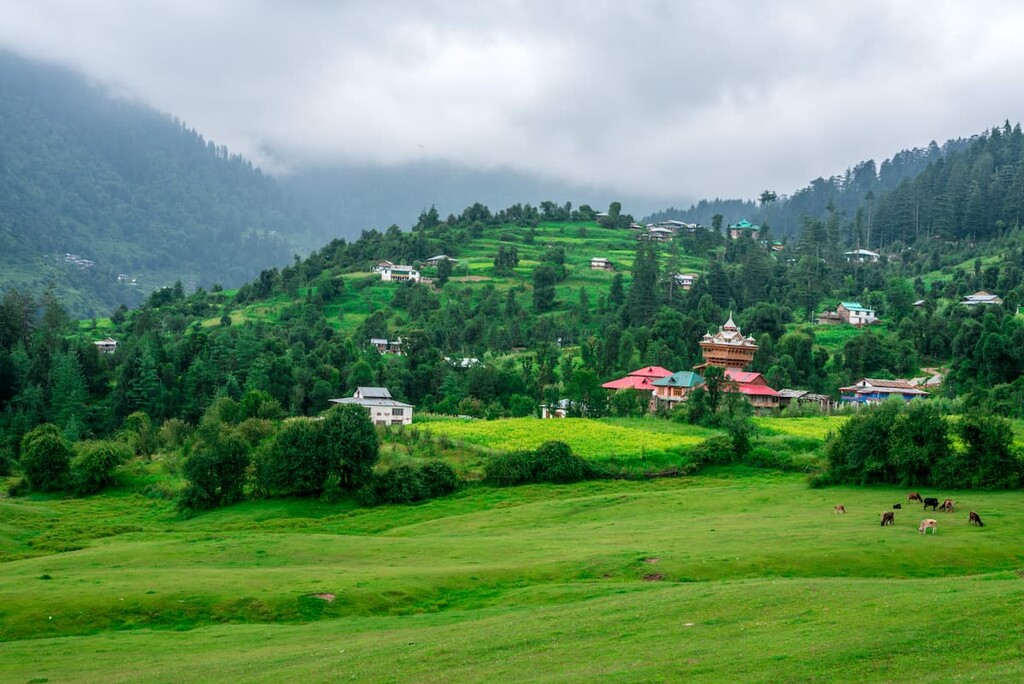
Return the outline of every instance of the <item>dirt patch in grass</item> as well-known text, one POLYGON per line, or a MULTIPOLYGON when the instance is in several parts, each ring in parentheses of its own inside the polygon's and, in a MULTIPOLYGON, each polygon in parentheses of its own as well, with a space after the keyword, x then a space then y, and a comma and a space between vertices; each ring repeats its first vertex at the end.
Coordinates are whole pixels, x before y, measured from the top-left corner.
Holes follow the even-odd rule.
POLYGON ((643 579, 645 581, 660 581, 664 577, 662 573, 651 573, 644 576, 643 579))
POLYGON ((313 598, 319 599, 324 601, 328 603, 332 603, 336 599, 336 595, 332 593, 315 593, 310 595, 313 598))

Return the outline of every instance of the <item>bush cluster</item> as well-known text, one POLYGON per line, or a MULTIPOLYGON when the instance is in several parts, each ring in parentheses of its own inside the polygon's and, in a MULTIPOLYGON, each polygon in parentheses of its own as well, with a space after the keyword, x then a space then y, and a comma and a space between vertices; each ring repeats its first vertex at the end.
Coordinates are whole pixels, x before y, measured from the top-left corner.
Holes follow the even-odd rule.
POLYGON ((589 462, 581 457, 572 453, 570 447, 563 442, 548 441, 533 451, 520 451, 504 454, 493 459, 487 464, 485 472, 485 481, 492 484, 504 486, 541 482, 558 483, 571 483, 599 477, 602 473, 589 462))
POLYGON ((910 487, 934 486, 955 489, 1006 489, 1020 487, 1024 472, 1024 463, 1014 448, 1012 427, 1005 418, 968 412, 950 423, 940 406, 918 401, 906 407, 899 401, 891 401, 879 406, 866 409, 853 416, 827 441, 825 450, 829 468, 817 484, 889 484, 910 487), (957 435, 962 447, 954 447, 952 435, 957 435))
POLYGON ((443 461, 431 461, 418 468, 405 464, 395 466, 381 473, 374 475, 370 481, 359 490, 357 497, 362 505, 376 505, 386 503, 410 503, 449 494, 455 491, 458 485, 458 478, 453 468, 443 461))

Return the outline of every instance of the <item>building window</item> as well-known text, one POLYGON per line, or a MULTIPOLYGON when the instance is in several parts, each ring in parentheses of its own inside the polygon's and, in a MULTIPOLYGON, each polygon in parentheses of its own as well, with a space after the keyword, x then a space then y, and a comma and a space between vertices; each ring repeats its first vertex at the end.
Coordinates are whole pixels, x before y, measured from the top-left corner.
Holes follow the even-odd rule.
POLYGON ((404 416, 404 409, 402 408, 393 408, 392 411, 392 415, 395 416, 404 416))

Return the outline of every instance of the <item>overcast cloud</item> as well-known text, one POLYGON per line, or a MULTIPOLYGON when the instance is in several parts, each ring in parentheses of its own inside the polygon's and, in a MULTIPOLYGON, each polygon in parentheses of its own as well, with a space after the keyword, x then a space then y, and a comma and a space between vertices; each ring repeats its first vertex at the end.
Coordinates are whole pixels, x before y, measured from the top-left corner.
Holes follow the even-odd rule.
POLYGON ((1012 2, 822 2, 699 2, 595 0, 498 1, 158 0, 0 0, 0 45, 24 55, 68 65, 124 94, 181 118, 209 137, 276 173, 311 163, 395 164, 440 159, 475 168, 503 167, 651 197, 754 197, 767 187, 785 193, 867 158, 882 159, 904 148, 974 134, 1006 119, 1017 122, 1024 107, 1024 8, 1012 2))

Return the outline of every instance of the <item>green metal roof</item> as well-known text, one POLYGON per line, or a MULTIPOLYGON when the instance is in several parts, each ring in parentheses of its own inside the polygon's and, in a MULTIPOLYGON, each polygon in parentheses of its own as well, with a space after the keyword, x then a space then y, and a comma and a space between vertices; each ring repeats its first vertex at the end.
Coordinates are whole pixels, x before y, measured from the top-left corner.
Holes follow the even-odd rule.
POLYGON ((839 304, 848 310, 853 311, 870 311, 870 309, 863 307, 857 302, 840 302, 839 304))
POLYGON ((656 386, 679 387, 694 387, 704 384, 704 379, 698 374, 691 371, 680 371, 669 376, 655 380, 651 384, 656 386))

